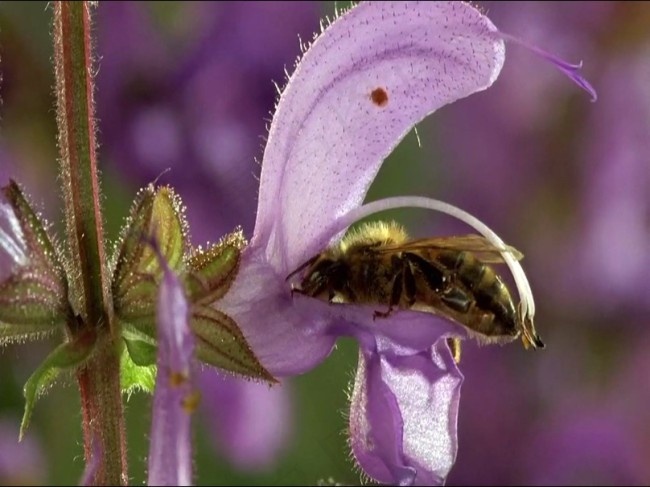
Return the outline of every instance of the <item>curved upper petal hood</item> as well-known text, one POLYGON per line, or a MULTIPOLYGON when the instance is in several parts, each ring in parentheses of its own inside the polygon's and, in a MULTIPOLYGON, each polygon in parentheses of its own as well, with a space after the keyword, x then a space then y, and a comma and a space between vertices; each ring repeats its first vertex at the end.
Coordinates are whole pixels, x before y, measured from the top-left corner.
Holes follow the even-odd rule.
POLYGON ((494 35, 496 29, 490 20, 469 4, 458 2, 369 2, 358 5, 336 20, 319 36, 300 61, 280 99, 272 122, 263 160, 257 218, 252 244, 266 247, 266 258, 282 274, 325 245, 330 237, 324 227, 362 202, 367 190, 385 158, 416 123, 442 106, 489 87, 499 74, 504 60, 504 43, 494 35))

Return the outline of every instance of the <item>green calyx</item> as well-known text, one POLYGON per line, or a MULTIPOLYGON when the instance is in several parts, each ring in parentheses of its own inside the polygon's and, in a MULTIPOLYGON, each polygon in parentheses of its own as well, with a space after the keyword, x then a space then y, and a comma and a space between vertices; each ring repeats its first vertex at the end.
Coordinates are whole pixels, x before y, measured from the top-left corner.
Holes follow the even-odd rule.
POLYGON ((193 309, 191 320, 191 327, 196 337, 197 357, 204 362, 230 372, 248 377, 261 379, 273 383, 278 381, 262 366, 250 347, 235 321, 223 313, 211 307, 203 306, 198 306, 193 309))
MULTIPOLYGON (((189 249, 187 226, 181 201, 171 188, 149 185, 138 194, 116 247, 111 264, 113 305, 114 315, 120 325, 120 378, 122 390, 129 394, 138 389, 152 393, 155 383, 157 353, 156 312, 159 288, 164 274, 162 266, 150 243, 155 241, 170 270, 177 274, 184 285, 191 310, 189 326, 196 339, 196 356, 204 363, 241 376, 275 382, 273 376, 261 365, 235 321, 216 308, 218 302, 229 290, 237 275, 246 242, 240 228, 207 248, 189 249)), ((66 340, 50 353, 25 384, 24 391, 26 403, 21 429, 21 438, 29 424, 36 401, 63 373, 77 371, 91 357, 105 329, 85 326, 79 313, 70 305, 69 286, 61 252, 55 246, 39 216, 35 213, 18 185, 13 181, 2 189, 3 199, 0 203, 0 244, 5 272, 0 281, 0 345, 42 336, 59 330, 66 330, 66 340)))
POLYGON ((10 342, 34 338, 50 333, 65 325, 71 313, 69 308, 67 285, 63 269, 56 251, 45 229, 45 225, 33 210, 16 182, 12 181, 1 190, 6 202, 2 204, 2 215, 4 228, 0 227, 0 248, 5 255, 10 257, 9 274, 0 283, 0 345, 10 342))
POLYGON ((235 278, 240 265, 241 250, 247 245, 240 228, 216 244, 211 246, 207 250, 195 249, 189 259, 187 278, 187 283, 189 298, 193 303, 204 305, 212 304, 226 294, 235 278))
POLYGON ((132 208, 131 213, 118 244, 118 252, 115 258, 112 286, 115 313, 117 317, 146 331, 153 336, 155 327, 155 311, 157 291, 163 275, 163 270, 152 248, 148 243, 151 238, 156 240, 171 270, 179 273, 183 271, 185 255, 187 251, 186 242, 187 233, 182 204, 171 188, 167 187, 155 188, 150 184, 140 192, 132 208))
POLYGON ((185 286, 191 310, 189 325, 197 340, 197 358, 205 363, 233 373, 274 382, 274 378, 260 364, 237 325, 231 318, 214 308, 215 303, 228 292, 238 272, 242 251, 246 243, 240 228, 206 249, 197 248, 190 251, 187 244, 187 235, 183 205, 170 187, 155 188, 150 185, 139 192, 123 231, 114 257, 112 286, 115 315, 122 323, 122 337, 125 346, 122 357, 122 389, 129 392, 140 389, 150 391, 152 387, 152 370, 155 371, 156 355, 156 311, 158 291, 163 275, 163 269, 150 244, 152 240, 156 241, 171 270, 180 277, 185 286))

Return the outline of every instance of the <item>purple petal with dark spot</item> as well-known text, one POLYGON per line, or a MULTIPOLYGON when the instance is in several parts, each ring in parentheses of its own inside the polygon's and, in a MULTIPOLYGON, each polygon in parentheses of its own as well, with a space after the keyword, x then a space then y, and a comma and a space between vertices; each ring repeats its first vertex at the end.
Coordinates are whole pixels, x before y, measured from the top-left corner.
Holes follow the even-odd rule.
POLYGON ((327 235, 327 225, 354 207, 359 206, 384 159, 416 123, 442 106, 491 86, 498 75, 504 59, 503 41, 492 38, 495 28, 489 20, 468 4, 453 2, 402 3, 398 2, 368 3, 358 5, 336 21, 318 38, 301 60, 282 95, 273 119, 263 160, 257 218, 253 242, 266 247, 266 259, 281 273, 287 272, 324 246, 332 235, 327 235), (385 93, 386 99, 372 100, 375 89, 385 93))

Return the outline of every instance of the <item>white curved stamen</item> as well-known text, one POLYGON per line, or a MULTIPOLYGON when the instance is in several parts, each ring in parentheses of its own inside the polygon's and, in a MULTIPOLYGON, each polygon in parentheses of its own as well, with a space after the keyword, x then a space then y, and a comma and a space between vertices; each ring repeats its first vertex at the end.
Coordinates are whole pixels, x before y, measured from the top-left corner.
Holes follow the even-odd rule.
POLYGON ((457 218, 470 226, 485 237, 488 241, 501 251, 503 257, 514 278, 520 300, 521 319, 525 321, 528 319, 532 321, 535 313, 535 306, 531 288, 523 269, 501 238, 486 225, 475 217, 453 205, 431 198, 416 196, 400 196, 374 201, 354 209, 338 218, 329 230, 330 234, 336 235, 335 239, 339 238, 341 233, 354 223, 361 219, 382 211, 399 208, 410 207, 428 209, 441 212, 457 218))

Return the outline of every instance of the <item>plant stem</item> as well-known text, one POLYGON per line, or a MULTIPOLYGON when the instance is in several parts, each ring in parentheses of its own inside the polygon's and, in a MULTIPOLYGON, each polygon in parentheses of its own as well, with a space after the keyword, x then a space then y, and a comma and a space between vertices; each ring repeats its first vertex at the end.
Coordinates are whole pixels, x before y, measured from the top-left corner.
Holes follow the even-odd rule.
MULTIPOLYGON (((98 343, 98 350, 77 375, 81 397, 85 461, 92 466, 94 473, 92 485, 128 485, 126 445, 120 384, 119 356, 115 347, 106 344, 98 343), (111 402, 106 402, 107 398, 116 398, 111 402)), ((108 339, 108 335, 103 336, 108 339)))
POLYGON ((67 266, 71 304, 77 317, 69 323, 69 332, 75 334, 91 327, 98 335, 96 350, 85 366, 77 373, 81 397, 85 454, 86 462, 97 466, 92 484, 125 485, 128 481, 123 410, 119 379, 119 330, 115 329, 116 323, 112 318, 112 305, 104 245, 97 168, 93 95, 93 79, 90 7, 89 2, 62 1, 54 3, 54 50, 57 104, 58 143, 61 157, 61 177, 66 220, 67 266), (94 452, 101 452, 99 461, 93 456, 94 452))

